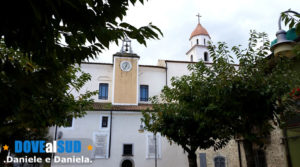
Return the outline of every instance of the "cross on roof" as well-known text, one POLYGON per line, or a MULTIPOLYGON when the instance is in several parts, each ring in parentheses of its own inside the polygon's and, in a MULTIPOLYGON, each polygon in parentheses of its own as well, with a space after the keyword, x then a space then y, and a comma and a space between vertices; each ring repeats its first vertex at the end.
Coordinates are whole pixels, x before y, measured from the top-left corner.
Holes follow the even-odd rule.
POLYGON ((202 17, 199 13, 196 15, 198 18, 198 22, 200 25, 200 17, 202 17))

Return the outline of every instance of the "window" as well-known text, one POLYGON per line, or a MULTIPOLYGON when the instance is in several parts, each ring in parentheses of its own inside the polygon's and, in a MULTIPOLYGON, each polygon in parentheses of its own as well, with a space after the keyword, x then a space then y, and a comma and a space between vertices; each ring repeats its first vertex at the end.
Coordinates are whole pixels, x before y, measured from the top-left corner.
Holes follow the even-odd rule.
POLYGON ((106 100, 108 99, 108 84, 106 83, 100 83, 99 86, 99 99, 106 100))
POLYGON ((148 85, 140 85, 140 101, 148 101, 148 85))
POLYGON ((200 158, 200 167, 206 167, 207 166, 206 159, 206 153, 201 153, 199 154, 200 158))
POLYGON ((215 167, 226 167, 225 162, 225 157, 221 156, 218 156, 214 158, 214 161, 215 167))
POLYGON ((72 127, 73 121, 73 117, 67 117, 65 123, 63 127, 68 128, 72 127))
POLYGON ((204 61, 208 61, 208 53, 206 52, 204 52, 204 61))
POLYGON ((102 119, 102 123, 101 127, 104 128, 108 127, 108 116, 103 116, 102 119))
POLYGON ((132 144, 124 144, 123 147, 123 156, 133 156, 132 144))
POLYGON ((193 61, 193 55, 191 55, 190 60, 192 63, 193 61))
POLYGON ((110 117, 111 118, 108 114, 104 114, 102 115, 101 113, 99 120, 100 120, 99 125, 99 127, 102 132, 107 131, 109 131, 110 127, 110 119, 111 121, 110 117))
POLYGON ((196 42, 198 46, 199 43, 199 40, 197 38, 196 42))
POLYGON ((206 45, 206 39, 204 39, 204 45, 206 45))
POLYGON ((130 160, 126 159, 128 160, 124 160, 121 165, 121 167, 133 167, 133 164, 130 160))

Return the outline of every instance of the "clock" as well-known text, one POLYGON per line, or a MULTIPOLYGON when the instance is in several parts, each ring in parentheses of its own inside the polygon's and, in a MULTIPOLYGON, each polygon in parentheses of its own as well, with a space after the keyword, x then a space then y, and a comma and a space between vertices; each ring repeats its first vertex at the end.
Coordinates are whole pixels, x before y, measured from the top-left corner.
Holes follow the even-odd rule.
POLYGON ((123 61, 120 63, 120 67, 122 71, 130 71, 132 67, 132 64, 128 61, 123 61))

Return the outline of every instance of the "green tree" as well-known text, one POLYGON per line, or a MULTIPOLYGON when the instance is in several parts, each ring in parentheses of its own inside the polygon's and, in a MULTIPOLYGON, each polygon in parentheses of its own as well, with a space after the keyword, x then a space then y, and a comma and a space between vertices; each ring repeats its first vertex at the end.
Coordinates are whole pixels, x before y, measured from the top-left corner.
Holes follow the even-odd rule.
POLYGON ((264 140, 270 133, 273 128, 270 121, 272 120, 276 122, 279 114, 283 113, 282 107, 277 107, 282 101, 281 97, 285 95, 296 85, 300 83, 298 74, 288 68, 294 61, 283 58, 275 59, 277 58, 268 57, 270 44, 265 33, 258 33, 251 30, 248 48, 242 50, 240 46, 233 46, 230 52, 226 43, 219 42, 216 46, 212 44, 209 49, 213 62, 211 65, 207 65, 202 62, 190 66, 191 74, 183 76, 179 78, 173 78, 171 82, 171 87, 165 87, 162 91, 160 98, 154 98, 153 103, 153 108, 154 112, 144 112, 143 120, 147 130, 160 133, 179 145, 188 152, 189 166, 196 167, 196 158, 195 151, 198 149, 206 149, 212 147, 216 149, 222 148, 233 137, 239 137, 243 139, 243 145, 246 153, 247 163, 249 167, 255 166, 253 145, 263 146, 264 140), (233 54, 240 60, 239 66, 234 65, 233 54))
MULTIPOLYGON (((63 71, 55 71, 60 73, 56 75, 56 74, 47 71, 43 66, 38 65, 32 61, 30 57, 23 57, 20 51, 9 48, 7 48, 3 40, 0 40, 0 57, 1 61, 0 66, 0 89, 2 97, 0 103, 2 116, 0 118, 0 143, 3 145, 9 145, 12 152, 15 139, 16 140, 43 139, 47 138, 47 128, 54 125, 63 126, 66 122, 68 117, 80 117, 84 115, 86 110, 90 109, 93 100, 89 98, 97 93, 88 91, 75 97, 72 93, 80 90, 81 87, 91 78, 90 74, 85 73, 80 71, 80 68, 71 65, 63 71)), ((8 153, 2 150, 0 163, 3 163, 2 159, 8 153)))
MULTIPOLYGON (((80 73, 79 69, 74 66, 75 63, 80 65, 81 61, 91 58, 95 58, 103 49, 108 49, 112 42, 118 43, 118 41, 126 36, 136 40, 140 43, 146 45, 146 39, 157 39, 161 31, 155 26, 151 24, 138 28, 122 21, 128 9, 130 3, 134 5, 137 1, 120 0, 71 0, 46 0, 42 1, 36 0, 21 1, 13 0, 11 1, 3 1, 0 6, 0 36, 1 40, 0 47, 0 94, 3 96, 0 101, 0 109, 2 114, 0 118, 1 126, 0 142, 4 144, 10 141, 14 140, 12 132, 21 127, 34 129, 35 128, 44 128, 54 125, 63 125, 68 116, 80 117, 92 102, 90 98, 95 92, 87 92, 75 98, 70 91, 70 88, 74 88, 77 92, 83 84, 91 77, 87 74, 83 74, 78 79, 75 73, 80 73)), ((143 4, 143 0, 138 0, 143 4)))
MULTIPOLYGON (((32 157, 34 156, 43 158, 43 160, 47 157, 51 157, 51 153, 22 153, 14 154, 14 144, 15 140, 22 140, 20 141, 29 140, 41 140, 50 141, 51 138, 49 138, 48 133, 48 128, 28 128, 20 126, 15 126, 12 124, 8 125, 11 127, 7 128, 5 132, 4 130, 4 134, 6 134, 7 139, 4 139, 7 142, 1 146, 6 145, 10 146, 9 147, 10 153, 15 156, 22 157, 26 156, 28 157, 32 157)), ((2 166, 9 167, 14 165, 10 163, 6 164, 2 161, 6 161, 7 153, 7 151, 3 151, 3 148, 0 154, 0 166, 2 166)), ((32 167, 40 165, 39 163, 32 163, 32 167)), ((4 128, 1 128, 1 132, 3 132, 4 128)), ((26 163, 19 163, 21 165, 26 163)), ((2 136, 1 140, 4 141, 2 136)), ((16 122, 13 123, 16 124, 16 122)))
MULTIPOLYGON (((81 61, 87 58, 93 58, 105 48, 109 48, 109 44, 113 42, 119 43, 117 41, 126 35, 131 38, 136 40, 142 44, 146 44, 145 39, 158 38, 157 32, 161 33, 159 29, 150 23, 149 25, 137 28, 125 22, 122 22, 130 3, 134 5, 138 1, 134 0, 110 0, 74 0, 70 1, 56 0, 45 0, 41 1, 31 0, 25 1, 12 0, 8 1, 2 1, 0 9, 0 17, 1 21, 0 32, 0 37, 4 37, 6 45, 15 49, 19 49, 25 55, 31 54, 33 60, 40 64, 47 64, 57 58, 65 64, 81 63, 81 61)), ((142 4, 143 0, 139 0, 142 4)))

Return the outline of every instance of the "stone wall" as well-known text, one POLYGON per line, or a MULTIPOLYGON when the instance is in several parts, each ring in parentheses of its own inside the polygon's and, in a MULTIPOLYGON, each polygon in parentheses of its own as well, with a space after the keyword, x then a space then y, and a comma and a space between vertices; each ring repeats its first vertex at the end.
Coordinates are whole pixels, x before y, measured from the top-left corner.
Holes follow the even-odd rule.
MULTIPOLYGON (((212 148, 207 150, 198 150, 197 153, 198 158, 197 159, 199 167, 200 165, 200 161, 199 154, 202 153, 206 153, 206 159, 207 167, 214 167, 214 158, 217 156, 221 156, 225 157, 225 161, 226 167, 239 167, 239 161, 238 148, 238 144, 235 140, 231 140, 227 145, 227 146, 222 149, 215 151, 212 148)), ((243 164, 246 164, 244 152, 242 145, 243 144, 240 144, 241 154, 241 158, 243 165, 244 167, 245 165, 243 164)))
MULTIPOLYGON (((271 132, 271 136, 268 144, 265 145, 265 153, 266 157, 267 167, 287 167, 287 163, 285 150, 285 146, 282 142, 282 130, 278 128, 276 128, 271 132)), ((202 153, 206 153, 206 161, 207 167, 214 167, 214 158, 217 156, 221 156, 225 157, 225 159, 226 167, 240 167, 239 162, 238 148, 238 144, 236 140, 231 140, 227 145, 227 146, 222 149, 215 151, 213 149, 203 150, 198 150, 197 153, 197 162, 199 167, 200 167, 200 159, 199 154, 202 153)), ((242 167, 247 167, 246 162, 245 152, 244 151, 242 142, 241 140, 240 144, 242 167)))
POLYGON ((281 129, 277 128, 275 128, 271 133, 270 145, 269 143, 268 145, 267 143, 265 152, 266 154, 266 159, 268 167, 285 167, 287 166, 287 162, 285 146, 282 142, 282 140, 283 134, 281 129))

